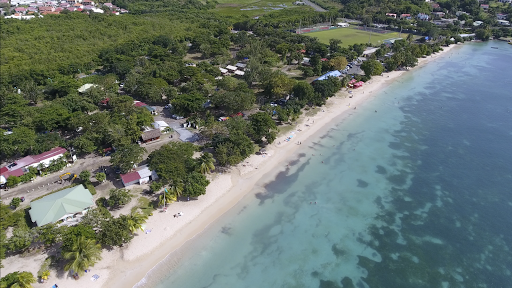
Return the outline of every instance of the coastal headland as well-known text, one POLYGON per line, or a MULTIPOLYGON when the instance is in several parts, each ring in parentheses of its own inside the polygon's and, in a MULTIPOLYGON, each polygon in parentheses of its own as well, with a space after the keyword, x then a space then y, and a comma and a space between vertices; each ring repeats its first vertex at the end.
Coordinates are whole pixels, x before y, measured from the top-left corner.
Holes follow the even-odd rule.
MULTIPOLYGON (((303 147, 323 134, 329 127, 358 112, 365 109, 365 103, 375 97, 387 86, 400 78, 406 71, 394 71, 380 76, 375 76, 361 88, 349 92, 344 88, 327 101, 326 105, 317 109, 317 113, 313 115, 304 114, 297 122, 292 130, 279 136, 263 155, 253 155, 238 165, 230 168, 226 173, 216 173, 210 178, 211 182, 207 188, 207 192, 196 201, 174 203, 168 207, 168 212, 157 210, 145 225, 149 233, 140 232, 127 246, 102 251, 102 260, 93 267, 91 272, 86 274, 83 278, 96 274, 100 276, 97 280, 81 279, 77 281, 71 277, 51 278, 49 282, 37 285, 44 288, 51 287, 56 283, 61 287, 132 287, 141 281, 149 271, 170 254, 179 255, 179 249, 188 241, 197 236, 207 227, 231 208, 246 195, 252 191, 263 191, 263 183, 271 181, 277 173, 289 168, 287 162, 303 147), (184 216, 177 218, 172 216, 181 211, 184 216)), ((31 261, 21 260, 17 256, 6 259, 2 273, 8 273, 21 270, 37 272, 46 255, 39 255, 31 261)), ((458 45, 451 45, 442 51, 426 58, 420 58, 418 67, 412 69, 418 69, 430 62, 441 58, 458 45)), ((175 262, 183 261, 178 257, 175 262)))

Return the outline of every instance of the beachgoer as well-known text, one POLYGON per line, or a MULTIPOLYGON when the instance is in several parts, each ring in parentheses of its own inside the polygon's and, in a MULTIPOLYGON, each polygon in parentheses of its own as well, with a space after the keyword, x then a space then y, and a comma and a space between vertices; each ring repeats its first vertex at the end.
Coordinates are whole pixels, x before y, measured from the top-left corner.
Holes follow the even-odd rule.
POLYGON ((375 110, 375 114, 377 111, 378 110, 375 110))
POLYGON ((316 200, 315 203, 316 204, 317 204, 316 200))

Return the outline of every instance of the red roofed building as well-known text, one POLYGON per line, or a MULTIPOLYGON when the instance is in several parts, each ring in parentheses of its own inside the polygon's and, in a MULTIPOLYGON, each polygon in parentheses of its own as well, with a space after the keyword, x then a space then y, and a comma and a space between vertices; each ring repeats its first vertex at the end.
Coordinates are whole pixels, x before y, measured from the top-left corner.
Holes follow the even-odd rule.
POLYGON ((108 105, 108 103, 110 99, 111 98, 105 98, 104 100, 100 101, 100 104, 103 105, 108 105))
POLYGON ((26 8, 22 7, 19 7, 15 8, 15 11, 19 13, 24 13, 28 10, 26 8))
POLYGON ((1 174, 0 180, 0 184, 4 184, 9 176, 20 176, 28 172, 28 167, 32 167, 37 168, 41 165, 47 167, 51 162, 64 156, 67 151, 66 149, 60 147, 56 147, 49 151, 36 155, 27 156, 16 161, 4 167, 0 168, 1 174))
POLYGON ((134 184, 138 183, 140 179, 140 176, 137 171, 136 171, 125 174, 121 174, 120 176, 124 186, 126 187, 134 184))
POLYGON ((64 153, 68 152, 67 151, 66 149, 60 147, 56 147, 51 150, 38 155, 32 156, 34 160, 34 164, 30 166, 36 167, 40 164, 47 166, 49 165, 51 161, 55 160, 64 156, 64 153))
POLYGON ((55 10, 55 8, 48 6, 42 6, 44 7, 39 7, 39 11, 42 15, 42 13, 54 12, 55 10))
POLYGON ((147 106, 148 105, 144 103, 139 101, 134 101, 134 106, 139 107, 147 106))
POLYGON ((138 168, 139 169, 138 171, 130 172, 126 174, 122 174, 120 175, 124 186, 127 187, 136 184, 144 184, 149 182, 149 181, 158 179, 158 177, 155 171, 150 171, 148 167, 147 166, 143 166, 138 168))

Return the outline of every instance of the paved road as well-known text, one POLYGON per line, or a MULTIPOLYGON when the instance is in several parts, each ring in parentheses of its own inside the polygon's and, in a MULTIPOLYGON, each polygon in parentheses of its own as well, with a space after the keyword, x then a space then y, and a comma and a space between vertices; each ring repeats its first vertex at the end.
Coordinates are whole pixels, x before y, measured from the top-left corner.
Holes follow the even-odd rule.
MULTIPOLYGON (((25 197, 28 201, 68 185, 70 185, 70 181, 64 181, 60 185, 60 175, 68 172, 72 174, 78 174, 84 170, 90 171, 93 179, 96 172, 101 172, 99 167, 103 166, 110 167, 110 157, 104 157, 96 155, 87 155, 86 157, 78 159, 75 164, 70 167, 65 168, 63 171, 54 173, 45 177, 37 177, 34 182, 22 184, 20 186, 6 190, 0 190, 0 195, 3 203, 9 203, 13 197, 25 197)), ((180 128, 178 121, 167 118, 160 107, 159 111, 160 115, 155 117, 155 120, 164 120, 179 133, 167 134, 162 135, 160 140, 142 145, 147 151, 144 160, 152 152, 158 149, 163 145, 171 141, 177 141, 178 136, 183 141, 190 141, 195 139, 196 135, 192 133, 184 128, 180 128)), ((108 169, 107 174, 113 172, 112 169, 108 169)), ((67 174, 63 179, 68 179, 67 174)), ((107 179, 112 180, 109 176, 107 179)))
POLYGON ((311 2, 311 1, 306 0, 302 0, 302 2, 303 2, 307 5, 311 7, 316 11, 321 12, 326 12, 328 11, 322 8, 316 4, 311 2))

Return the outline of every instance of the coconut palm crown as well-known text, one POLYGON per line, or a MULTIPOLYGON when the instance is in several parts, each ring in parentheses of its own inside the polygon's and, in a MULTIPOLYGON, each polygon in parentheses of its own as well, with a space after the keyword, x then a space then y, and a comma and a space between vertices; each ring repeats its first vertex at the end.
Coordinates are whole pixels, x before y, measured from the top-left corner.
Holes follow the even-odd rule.
POLYGON ((65 271, 72 270, 82 276, 85 270, 94 265, 101 260, 101 245, 96 243, 96 241, 91 239, 86 239, 85 237, 81 236, 74 241, 73 245, 69 251, 63 251, 63 258, 70 261, 64 267, 65 271))

